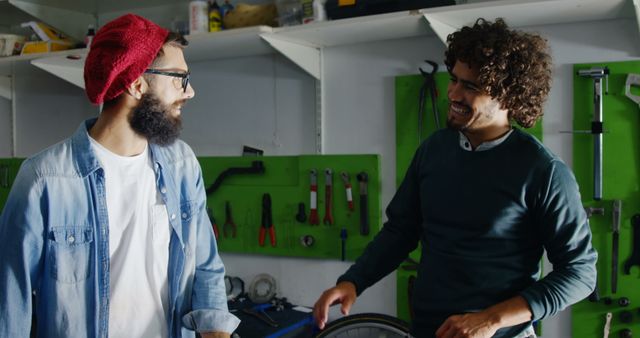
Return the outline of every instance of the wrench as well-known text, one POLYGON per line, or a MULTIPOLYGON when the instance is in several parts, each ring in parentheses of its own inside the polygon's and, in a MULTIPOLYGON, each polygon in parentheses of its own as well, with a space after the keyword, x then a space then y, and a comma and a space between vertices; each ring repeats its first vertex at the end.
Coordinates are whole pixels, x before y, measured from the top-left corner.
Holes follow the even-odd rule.
POLYGON ((631 257, 627 259, 624 265, 624 273, 629 276, 630 272, 632 266, 640 266, 640 214, 635 214, 631 219, 633 230, 633 240, 632 244, 633 244, 631 257))
POLYGON ((360 231, 361 235, 366 236, 369 234, 369 229, 368 206, 368 191, 367 193, 368 176, 366 172, 360 172, 357 176, 357 180, 359 181, 360 193, 360 231))
POLYGON ((341 177, 344 183, 346 193, 348 208, 351 212, 354 210, 354 206, 352 192, 352 185, 351 185, 349 176, 347 172, 341 172, 341 177))
POLYGON ((611 322, 612 318, 612 314, 613 313, 609 312, 607 313, 606 314, 606 318, 603 335, 604 338, 608 338, 609 337, 611 322))
POLYGON ((620 229, 622 201, 620 200, 614 200, 613 205, 613 212, 612 235, 612 259, 611 284, 612 292, 614 295, 617 291, 618 263, 619 243, 619 231, 620 229))
POLYGON ((310 172, 310 215, 309 220, 311 225, 318 225, 319 221, 317 207, 317 169, 311 169, 310 172))
POLYGON ((334 224, 334 221, 332 213, 332 189, 333 173, 330 168, 326 168, 325 171, 325 213, 323 221, 324 225, 330 225, 334 224))

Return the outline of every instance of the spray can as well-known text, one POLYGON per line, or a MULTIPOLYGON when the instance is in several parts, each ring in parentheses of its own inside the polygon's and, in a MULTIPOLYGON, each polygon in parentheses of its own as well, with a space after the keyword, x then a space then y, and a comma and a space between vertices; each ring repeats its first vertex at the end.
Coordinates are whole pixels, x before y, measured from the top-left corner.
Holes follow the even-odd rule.
POLYGON ((86 48, 90 48, 92 42, 95 35, 95 29, 93 25, 89 25, 88 28, 87 34, 85 36, 84 43, 86 46, 86 48))
POLYGON ((191 1, 189 4, 189 28, 190 34, 206 33, 208 30, 208 15, 209 7, 208 3, 204 0, 198 0, 196 1, 191 1))
POLYGON ((216 0, 209 3, 208 20, 209 25, 208 30, 210 32, 216 32, 222 30, 222 17, 219 5, 218 5, 216 0))

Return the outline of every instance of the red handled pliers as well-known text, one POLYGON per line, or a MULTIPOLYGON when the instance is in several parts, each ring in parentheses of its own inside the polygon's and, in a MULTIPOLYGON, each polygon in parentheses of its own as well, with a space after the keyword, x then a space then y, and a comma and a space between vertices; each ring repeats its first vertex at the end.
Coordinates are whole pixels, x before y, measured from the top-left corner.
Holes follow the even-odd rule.
POLYGON ((275 230, 273 224, 271 202, 271 196, 267 193, 263 195, 262 204, 262 220, 259 235, 259 245, 264 247, 264 241, 267 230, 269 231, 270 241, 272 247, 276 247, 276 239, 275 230))

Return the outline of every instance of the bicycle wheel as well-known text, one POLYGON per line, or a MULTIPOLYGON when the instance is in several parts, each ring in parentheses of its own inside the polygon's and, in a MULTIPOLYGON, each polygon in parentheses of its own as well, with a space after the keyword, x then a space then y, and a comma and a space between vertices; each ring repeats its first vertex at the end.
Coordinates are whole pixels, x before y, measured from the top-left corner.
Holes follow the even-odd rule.
POLYGON ((373 313, 363 313, 344 317, 334 321, 328 324, 323 331, 320 332, 314 337, 319 338, 365 338, 388 338, 411 337, 409 333, 409 325, 402 320, 388 315, 373 313))

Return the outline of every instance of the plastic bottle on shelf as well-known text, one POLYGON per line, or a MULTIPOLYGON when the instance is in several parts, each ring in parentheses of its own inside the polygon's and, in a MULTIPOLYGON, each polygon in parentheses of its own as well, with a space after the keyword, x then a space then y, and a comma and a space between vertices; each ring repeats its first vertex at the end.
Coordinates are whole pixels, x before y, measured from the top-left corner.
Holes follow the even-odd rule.
POLYGON ((316 22, 326 21, 327 17, 325 8, 325 4, 326 0, 313 0, 313 20, 316 22))
POLYGON ((209 5, 207 1, 203 0, 198 0, 189 2, 189 34, 193 34, 204 33, 208 32, 209 25, 208 22, 209 5))
POLYGON ((93 25, 89 25, 88 28, 87 33, 84 39, 84 43, 86 47, 86 48, 90 48, 92 42, 95 35, 95 29, 93 25))
POLYGON ((209 25, 208 30, 210 32, 216 32, 222 30, 222 16, 220 8, 216 0, 214 0, 209 3, 208 17, 208 21, 209 25))

